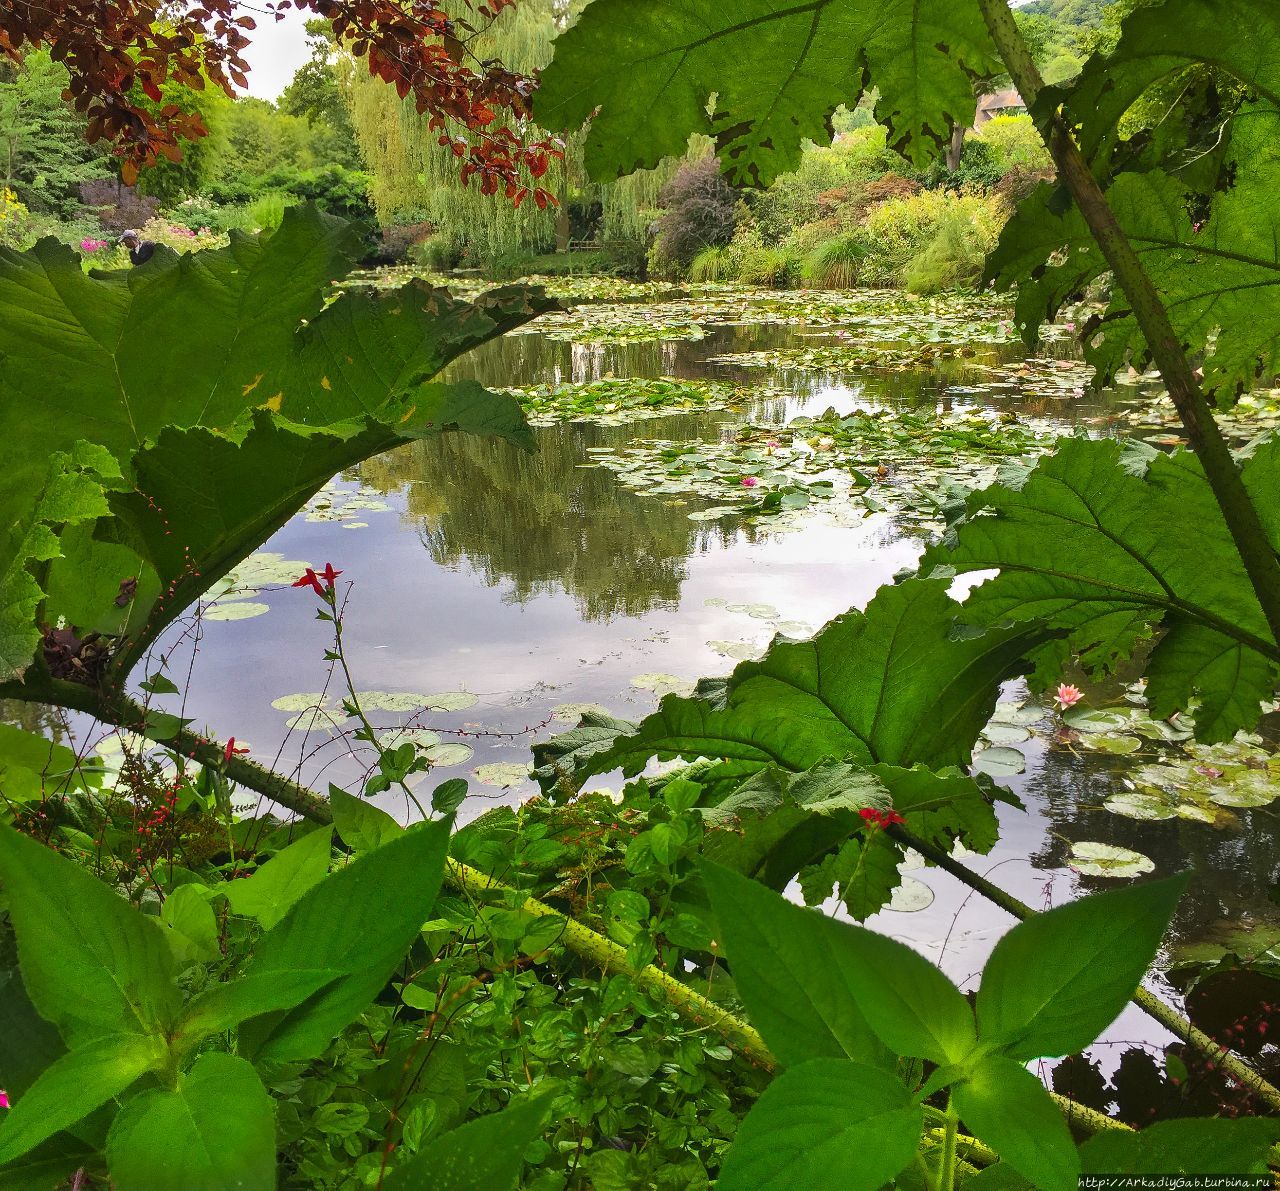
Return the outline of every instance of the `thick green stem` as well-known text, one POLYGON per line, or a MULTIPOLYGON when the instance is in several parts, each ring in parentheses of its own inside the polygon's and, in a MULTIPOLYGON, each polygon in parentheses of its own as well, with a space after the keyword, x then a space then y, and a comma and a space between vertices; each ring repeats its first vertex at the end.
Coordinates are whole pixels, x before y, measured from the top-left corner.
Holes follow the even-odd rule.
MULTIPOLYGON (((1276 1110, 1280 1112, 1280 1091, 1229 1051, 1147 990, 1139 987, 1131 1001, 1172 1033, 1193 1047, 1241 1086, 1276 1110)), ((1019 920, 1026 920, 1037 915, 1034 909, 957 861, 946 852, 898 827, 888 829, 894 837, 987 898, 1019 920)))
MULTIPOLYGON (((1041 132, 1059 173, 1130 304, 1220 508, 1276 642, 1280 643, 1280 565, 1235 463, 1154 284, 1106 200, 1105 195, 1060 112, 1041 120, 1041 132)), ((977 0, 998 50, 1024 102, 1033 109, 1044 84, 1006 0, 977 0)))
POLYGON ((958 1117, 949 1099, 945 1122, 936 1186, 937 1191, 954 1191, 956 1174, 958 1117))

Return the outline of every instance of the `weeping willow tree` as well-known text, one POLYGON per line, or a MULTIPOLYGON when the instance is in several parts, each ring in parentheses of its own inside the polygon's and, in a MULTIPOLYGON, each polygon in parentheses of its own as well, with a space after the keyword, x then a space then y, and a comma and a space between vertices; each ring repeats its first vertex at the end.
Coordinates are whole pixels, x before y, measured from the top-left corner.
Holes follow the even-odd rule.
MULTIPOLYGON (((567 137, 563 161, 553 163, 543 184, 559 199, 559 207, 541 211, 530 201, 517 208, 500 197, 482 195, 476 186, 462 186, 456 160, 437 143, 442 131, 455 136, 460 129, 431 130, 409 101, 400 100, 394 91, 349 63, 340 72, 341 88, 371 180, 370 197, 383 227, 427 222, 435 229, 431 237, 432 254, 443 263, 464 262, 492 267, 496 262, 565 247, 569 242, 571 205, 601 203, 600 237, 614 246, 630 246, 622 255, 642 262, 650 226, 660 213, 659 194, 680 163, 677 158, 602 186, 589 184, 582 166, 583 132, 567 137)), ((530 73, 550 61, 553 39, 576 15, 582 0, 520 0, 467 42, 468 51, 481 61, 495 57, 516 71, 530 73)), ((700 156, 712 151, 709 138, 692 138, 689 156, 700 156)))
MULTIPOLYGON (((370 196, 383 227, 424 221, 434 225, 433 243, 442 255, 471 257, 473 262, 490 263, 512 253, 550 250, 556 243, 557 221, 565 218, 555 209, 540 210, 530 201, 517 208, 503 198, 482 195, 478 187, 461 185, 457 161, 437 143, 442 132, 456 136, 464 131, 451 125, 433 131, 409 101, 400 100, 393 90, 364 71, 349 69, 343 73, 343 90, 358 142, 372 177, 370 196)), ((512 69, 527 74, 549 62, 553 37, 571 15, 565 0, 526 0, 505 9, 489 26, 466 41, 468 52, 481 61, 495 57, 512 69)), ((563 210, 581 179, 580 147, 571 141, 566 148, 566 162, 553 164, 542 184, 560 197, 563 210)), ((457 16, 474 15, 469 8, 457 16)))

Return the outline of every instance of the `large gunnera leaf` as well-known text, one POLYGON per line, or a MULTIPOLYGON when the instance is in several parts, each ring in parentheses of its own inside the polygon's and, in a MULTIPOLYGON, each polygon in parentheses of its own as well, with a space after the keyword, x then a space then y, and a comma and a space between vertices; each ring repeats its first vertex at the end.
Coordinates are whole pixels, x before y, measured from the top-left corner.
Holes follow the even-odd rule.
MULTIPOLYGON (((1077 651, 1088 669, 1105 669, 1131 654, 1139 641, 1164 628, 1148 660, 1148 697, 1153 714, 1164 718, 1198 698, 1196 733, 1204 741, 1222 741, 1257 722, 1260 701, 1272 697, 1280 655, 1212 493, 1193 453, 1153 454, 1145 466, 1121 466, 1123 446, 1115 441, 1071 440, 1040 462, 1019 487, 997 485, 969 496, 965 518, 925 557, 924 570, 935 564, 962 571, 1000 571, 970 593, 961 613, 967 622, 1006 634, 1008 623, 1036 623, 1058 628, 1067 635, 1045 651, 1042 678, 1052 680, 1065 652, 1077 651)), ((1273 544, 1279 543, 1280 444, 1273 438, 1244 463, 1244 481, 1260 510, 1273 544)))
POLYGON ((546 300, 517 289, 497 290, 469 304, 416 280, 395 291, 358 287, 336 296, 330 286, 354 265, 357 242, 347 225, 308 208, 294 208, 276 232, 253 237, 234 234, 229 248, 180 256, 161 248, 148 264, 127 272, 83 274, 78 254, 50 239, 24 254, 0 249, 0 435, 9 447, 0 477, 0 682, 23 675, 41 640, 35 622, 109 634, 117 679, 149 638, 291 515, 338 469, 402 441, 456 427, 520 440, 527 432, 517 402, 473 385, 426 384, 450 359, 545 310, 546 300))
POLYGON ((927 164, 950 137, 952 124, 971 125, 975 107, 973 75, 992 75, 1000 69, 977 4, 945 0, 824 0, 787 6, 755 0, 727 4, 709 0, 593 0, 573 27, 559 37, 536 98, 536 115, 542 127, 576 129, 596 111, 586 143, 586 161, 592 177, 604 180, 682 153, 691 132, 717 136, 728 174, 739 183, 761 184, 798 165, 802 140, 830 141, 828 119, 838 105, 853 106, 869 85, 879 89, 875 115, 890 127, 892 140, 919 164, 927 164))
MULTIPOLYGON (((850 611, 832 620, 809 641, 777 639, 761 660, 741 663, 727 680, 704 680, 693 697, 669 696, 631 732, 619 732, 607 747, 581 749, 563 758, 577 765, 578 778, 619 768, 628 776, 640 772, 651 758, 721 758, 734 762, 743 777, 771 763, 799 773, 828 758, 906 767, 921 763, 934 768, 968 764, 976 738, 992 713, 1001 681, 1019 672, 1022 659, 1046 639, 1040 626, 1027 623, 957 639, 952 635, 959 607, 947 594, 946 581, 914 580, 881 590, 863 612, 850 611)), ((551 760, 545 746, 538 761, 551 760)))

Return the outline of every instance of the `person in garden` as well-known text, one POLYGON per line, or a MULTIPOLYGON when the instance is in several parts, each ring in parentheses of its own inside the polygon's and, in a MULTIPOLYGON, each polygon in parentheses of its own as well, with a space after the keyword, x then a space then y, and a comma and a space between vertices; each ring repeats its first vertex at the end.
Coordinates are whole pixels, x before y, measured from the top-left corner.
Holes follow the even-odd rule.
POLYGON ((119 243, 128 248, 131 264, 135 266, 143 264, 151 258, 154 253, 156 245, 152 240, 142 240, 138 231, 130 228, 121 235, 119 243))

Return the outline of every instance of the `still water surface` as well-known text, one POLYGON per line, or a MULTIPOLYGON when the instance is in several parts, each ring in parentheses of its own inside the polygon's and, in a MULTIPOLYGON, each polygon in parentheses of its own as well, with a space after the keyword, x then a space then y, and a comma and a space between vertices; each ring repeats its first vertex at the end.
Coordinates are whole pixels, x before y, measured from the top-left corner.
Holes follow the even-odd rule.
MULTIPOLYGON (((628 491, 607 469, 589 468, 590 448, 615 447, 637 439, 719 439, 730 414, 668 416, 626 426, 562 425, 536 430, 538 451, 526 454, 502 442, 452 435, 398 449, 336 479, 336 496, 372 496, 374 506, 345 521, 294 519, 263 548, 316 567, 331 560, 353 584, 345 613, 346 641, 357 684, 361 689, 471 693, 474 706, 412 720, 474 751, 461 765, 435 770, 428 784, 493 764, 524 765, 532 741, 570 726, 553 718, 561 704, 593 702, 622 717, 638 718, 656 706, 657 694, 631 680, 655 672, 688 681, 732 669, 725 645, 766 643, 782 621, 815 629, 836 613, 865 604, 878 587, 917 559, 922 542, 885 514, 853 526, 827 523, 820 514, 791 532, 689 520, 690 506, 628 491), (725 604, 772 605, 774 616, 730 611, 725 604)), ((1241 830, 1225 831, 1180 819, 1141 823, 1100 809, 1133 761, 1051 744, 1049 730, 1024 744, 1028 772, 1004 781, 1025 801, 1026 811, 1001 807, 1003 837, 992 854, 969 863, 1033 906, 1056 904, 1107 881, 1079 877, 1064 866, 1071 841, 1094 840, 1133 848, 1154 859, 1160 875, 1194 865, 1198 879, 1175 924, 1175 939, 1189 943, 1231 937, 1275 918, 1261 891, 1278 877, 1274 816, 1268 811, 1241 812, 1241 830)), ((706 362, 715 355, 814 342, 803 326, 716 326, 703 340, 580 346, 528 332, 488 344, 451 370, 495 387, 622 376, 732 379, 782 391, 745 412, 780 424, 799 414, 888 406, 941 410, 988 397, 947 396, 957 370, 846 374, 736 368, 706 362)), ((308 592, 282 589, 263 594, 271 613, 251 620, 203 623, 185 711, 222 740, 233 735, 315 785, 356 780, 365 766, 339 736, 291 731, 273 698, 325 687, 327 638, 308 592)), ((919 947, 959 981, 974 976, 1011 919, 946 874, 933 869, 912 872, 935 898, 914 912, 884 911, 872 924, 919 947)), ((998 404, 1065 429, 1106 412, 1106 398, 1029 402, 1006 390, 998 404)), ((474 817, 494 800, 517 802, 535 792, 531 782, 502 787, 475 783, 461 817, 474 817)), ((1153 1027, 1135 1011, 1116 1025, 1112 1038, 1152 1037, 1153 1027)), ((382 713, 376 722, 393 726, 406 717, 382 713)), ((383 805, 403 816, 409 809, 389 798, 383 805)))

